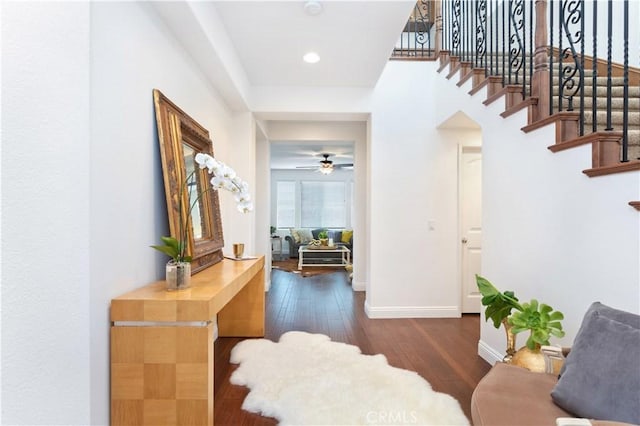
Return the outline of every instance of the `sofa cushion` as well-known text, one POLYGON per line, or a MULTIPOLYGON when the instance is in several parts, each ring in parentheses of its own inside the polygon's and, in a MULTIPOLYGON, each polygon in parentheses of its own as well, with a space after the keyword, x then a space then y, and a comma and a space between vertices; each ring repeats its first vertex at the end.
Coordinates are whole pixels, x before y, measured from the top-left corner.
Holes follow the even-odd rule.
POLYGON ((586 313, 571 350, 561 371, 559 380, 551 393, 554 402, 564 409, 580 417, 617 421, 640 424, 640 366, 638 360, 640 349, 640 316, 614 309, 596 302, 589 309, 586 313))
POLYGON ((553 375, 541 373, 535 373, 523 368, 504 363, 496 363, 490 371, 481 379, 473 393, 471 403, 472 424, 476 426, 528 426, 555 425, 556 417, 570 417, 570 414, 554 404, 550 396, 550 392, 557 380, 553 375))
POLYGON ((342 240, 342 230, 334 230, 330 231, 330 237, 333 238, 334 242, 341 242, 342 240))
POLYGON ((300 243, 300 239, 299 230, 294 228, 291 228, 290 230, 291 236, 296 244, 298 244, 300 243))
POLYGON ((298 233, 300 238, 300 244, 307 244, 313 240, 314 238, 310 229, 298 229, 298 233))
POLYGON ((341 238, 341 242, 349 244, 353 234, 353 230, 346 230, 342 232, 341 238))
POLYGON ((290 228, 290 232, 296 244, 307 244, 314 238, 311 231, 309 229, 297 228, 290 228))

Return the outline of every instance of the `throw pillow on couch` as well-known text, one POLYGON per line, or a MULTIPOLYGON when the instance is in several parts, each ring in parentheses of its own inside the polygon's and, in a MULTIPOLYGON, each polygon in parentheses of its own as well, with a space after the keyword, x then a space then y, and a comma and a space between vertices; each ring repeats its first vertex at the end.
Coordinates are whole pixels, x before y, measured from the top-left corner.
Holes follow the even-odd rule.
POLYGON ((638 358, 640 351, 640 316, 612 308, 595 301, 587 311, 572 347, 561 370, 559 379, 551 394, 553 401, 562 408, 580 417, 640 424, 640 365, 638 358))
POLYGON ((290 231, 291 235, 296 243, 299 244, 308 244, 313 238, 314 240, 312 233, 309 229, 301 229, 291 228, 290 231))

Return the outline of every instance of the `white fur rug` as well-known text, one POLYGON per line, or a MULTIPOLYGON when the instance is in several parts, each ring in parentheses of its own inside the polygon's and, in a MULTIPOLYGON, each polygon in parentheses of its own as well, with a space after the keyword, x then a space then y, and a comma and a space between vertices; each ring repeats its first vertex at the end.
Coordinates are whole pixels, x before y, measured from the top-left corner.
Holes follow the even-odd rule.
POLYGON ((446 394, 433 391, 429 383, 414 372, 389 366, 384 355, 363 355, 358 347, 331 341, 328 336, 294 331, 283 334, 278 343, 265 339, 242 341, 232 349, 231 362, 240 365, 231 376, 231 383, 250 387, 250 392, 243 403, 242 408, 248 411, 276 418, 283 425, 402 425, 465 425, 469 424, 457 400, 446 394))

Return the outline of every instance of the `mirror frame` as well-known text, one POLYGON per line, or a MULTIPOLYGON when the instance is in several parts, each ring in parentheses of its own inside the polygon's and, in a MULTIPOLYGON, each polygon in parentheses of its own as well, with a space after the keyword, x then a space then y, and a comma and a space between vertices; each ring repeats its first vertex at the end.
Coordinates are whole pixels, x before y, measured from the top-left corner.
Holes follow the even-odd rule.
MULTIPOLYGON (((178 235, 180 227, 179 223, 181 215, 179 211, 181 204, 183 216, 188 212, 189 200, 187 191, 181 191, 186 177, 186 170, 183 147, 183 143, 189 145, 196 153, 201 152, 213 156, 213 144, 206 129, 178 107, 158 90, 154 88, 153 92, 159 143, 161 156, 170 232, 172 237, 178 235)), ((194 240, 192 224, 187 230, 188 254, 192 256, 192 273, 202 270, 222 260, 223 256, 222 250, 224 243, 218 195, 218 191, 211 189, 210 178, 206 169, 199 169, 196 174, 198 181, 198 187, 206 191, 200 200, 203 214, 202 219, 204 227, 208 230, 201 239, 194 240)))

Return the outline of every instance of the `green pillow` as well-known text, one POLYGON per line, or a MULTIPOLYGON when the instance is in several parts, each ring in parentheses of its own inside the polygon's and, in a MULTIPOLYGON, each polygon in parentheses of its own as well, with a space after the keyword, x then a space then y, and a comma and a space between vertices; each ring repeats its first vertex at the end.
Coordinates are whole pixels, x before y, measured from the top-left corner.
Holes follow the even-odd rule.
POLYGON ((350 241, 353 235, 353 230, 349 230, 349 231, 346 230, 342 232, 341 242, 346 243, 348 244, 350 241))

